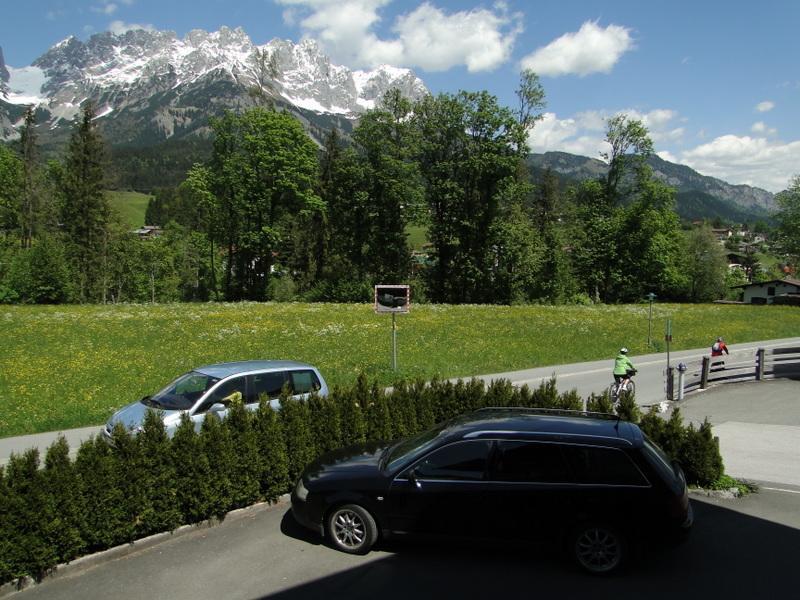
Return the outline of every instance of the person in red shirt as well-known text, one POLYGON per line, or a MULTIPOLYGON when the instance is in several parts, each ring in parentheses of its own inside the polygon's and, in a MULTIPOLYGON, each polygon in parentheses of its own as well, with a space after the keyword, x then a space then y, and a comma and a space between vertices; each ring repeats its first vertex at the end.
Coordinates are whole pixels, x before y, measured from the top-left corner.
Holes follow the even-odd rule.
POLYGON ((713 361, 713 357, 720 357, 724 354, 729 354, 729 351, 722 337, 718 337, 715 343, 712 345, 711 350, 712 361, 711 365, 712 367, 716 366, 724 369, 724 360, 713 361))

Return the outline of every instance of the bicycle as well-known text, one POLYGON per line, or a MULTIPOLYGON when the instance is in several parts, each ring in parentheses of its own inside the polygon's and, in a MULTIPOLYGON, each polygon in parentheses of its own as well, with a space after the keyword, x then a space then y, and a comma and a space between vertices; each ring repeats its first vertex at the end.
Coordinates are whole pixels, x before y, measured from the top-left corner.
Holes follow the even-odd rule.
POLYGON ((609 389, 609 395, 614 407, 618 406, 623 394, 631 395, 635 395, 635 384, 632 377, 636 374, 635 370, 632 371, 628 371, 627 376, 627 381, 624 380, 619 383, 615 382, 612 383, 609 389))

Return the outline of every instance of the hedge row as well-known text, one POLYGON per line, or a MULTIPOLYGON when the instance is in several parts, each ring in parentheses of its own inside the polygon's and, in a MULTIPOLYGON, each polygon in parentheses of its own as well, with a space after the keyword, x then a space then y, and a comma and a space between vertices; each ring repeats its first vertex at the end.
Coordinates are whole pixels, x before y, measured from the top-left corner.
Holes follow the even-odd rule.
MULTIPOLYGON (((274 501, 288 490, 306 464, 323 452, 360 442, 408 436, 459 414, 487 406, 517 406, 581 410, 583 400, 574 392, 558 394, 554 379, 536 389, 516 388, 506 381, 497 381, 486 387, 481 380, 399 383, 388 393, 362 376, 351 389, 335 388, 327 398, 313 396, 305 403, 282 398, 280 411, 273 411, 265 401, 253 412, 234 402, 226 420, 206 419, 199 434, 186 417, 170 440, 156 412, 149 413, 142 431, 134 437, 118 425, 110 445, 98 437, 82 444, 73 462, 66 442, 62 437, 46 451, 43 468, 36 448, 12 457, 5 469, 0 468, 0 584, 27 576, 39 580, 57 564, 159 532, 170 531, 183 524, 224 517, 228 511, 262 501, 274 501)), ((681 459, 690 482, 709 483, 722 473, 718 447, 706 423, 699 431, 683 428, 677 413, 666 423, 653 413, 641 419, 642 427, 672 455, 681 459)), ((612 412, 608 396, 589 398, 588 409, 612 412)), ((631 398, 621 404, 620 412, 633 421, 640 418, 631 398)))

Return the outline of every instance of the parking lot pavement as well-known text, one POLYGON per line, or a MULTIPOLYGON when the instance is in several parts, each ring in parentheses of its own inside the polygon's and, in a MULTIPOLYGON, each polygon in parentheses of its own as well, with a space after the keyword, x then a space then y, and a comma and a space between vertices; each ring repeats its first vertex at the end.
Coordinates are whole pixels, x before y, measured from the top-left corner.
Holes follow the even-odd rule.
POLYGON ((712 423, 714 436, 718 436, 726 473, 737 478, 787 486, 800 486, 800 387, 800 381, 783 379, 728 385, 720 385, 705 391, 691 394, 676 405, 685 419, 699 424, 706 418, 712 423))
POLYGON ((483 598, 496 596, 613 599, 627 598, 670 599, 752 599, 772 595, 797 598, 796 550, 800 543, 800 494, 766 488, 740 499, 693 497, 695 528, 687 542, 677 547, 653 548, 638 554, 628 573, 606 578, 588 576, 547 548, 535 548, 522 544, 396 542, 383 544, 366 556, 353 556, 333 550, 294 522, 285 504, 258 511, 246 511, 213 527, 191 528, 156 545, 82 569, 69 569, 14 598, 51 600, 151 600, 156 597, 177 600, 255 600, 368 599, 483 598))

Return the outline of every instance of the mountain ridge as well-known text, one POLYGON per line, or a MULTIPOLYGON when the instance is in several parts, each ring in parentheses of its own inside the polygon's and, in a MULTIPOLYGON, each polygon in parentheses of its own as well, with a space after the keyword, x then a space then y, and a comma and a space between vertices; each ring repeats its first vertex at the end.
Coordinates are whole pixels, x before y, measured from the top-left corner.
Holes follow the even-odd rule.
MULTIPOLYGON (((26 106, 36 105, 41 145, 52 150, 65 143, 82 103, 90 98, 97 108, 97 122, 113 149, 141 148, 152 168, 158 150, 148 150, 171 142, 170 154, 175 157, 183 139, 207 138, 210 118, 229 110, 241 110, 257 103, 250 92, 256 86, 278 108, 292 112, 319 143, 326 132, 334 127, 346 133, 351 132, 360 114, 373 107, 387 89, 398 87, 405 96, 416 100, 429 92, 422 81, 409 69, 383 65, 365 72, 333 64, 313 40, 291 41, 276 38, 258 47, 241 28, 223 27, 215 32, 194 29, 181 38, 175 32, 135 29, 119 34, 105 32, 93 35, 84 43, 72 35, 56 44, 27 67, 7 69, 0 47, 0 141, 16 138, 26 106)), ((748 185, 733 185, 655 156, 649 158, 655 177, 676 188, 680 213, 689 219, 704 211, 713 217, 760 218, 774 208, 774 194, 748 185)), ((597 159, 555 151, 531 156, 528 164, 537 169, 550 169, 573 181, 604 176, 608 165, 597 159)), ((125 187, 141 186, 141 179, 121 177, 119 183, 125 187)), ((189 142, 184 146, 195 151, 205 144, 189 142)), ((181 174, 176 172, 165 178, 169 185, 181 174)), ((153 187, 152 174, 147 174, 148 188, 153 187)), ((131 151, 116 154, 130 157, 131 151)))
MULTIPOLYGON (((369 71, 352 71, 346 67, 333 64, 313 40, 304 40, 297 44, 276 38, 261 46, 255 45, 241 28, 222 28, 215 32, 192 30, 181 39, 172 31, 130 30, 121 34, 106 32, 93 35, 85 43, 72 36, 56 44, 26 68, 11 70, 5 99, 0 109, 12 126, 9 106, 37 104, 46 114, 46 125, 55 137, 79 113, 81 104, 88 98, 95 103, 102 127, 110 130, 117 143, 139 143, 145 138, 166 140, 176 134, 203 133, 208 124, 202 113, 218 114, 225 109, 235 109, 255 103, 248 91, 257 86, 274 102, 308 120, 308 113, 327 114, 352 120, 373 106, 389 88, 398 88, 408 97, 416 99, 427 93, 424 83, 410 70, 384 65, 369 71), (204 88, 218 92, 214 96, 202 92, 204 88), (127 121, 124 125, 107 125, 115 121, 127 121), (192 103, 200 99, 208 101, 207 105, 192 103)), ((6 122, 1 135, 6 139, 14 137, 14 129, 6 122)))
MULTIPOLYGON (((775 207, 774 195, 769 191, 746 185, 734 185, 717 178, 700 174, 690 167, 666 161, 656 155, 652 155, 647 159, 655 177, 676 190, 679 205, 682 199, 684 205, 695 199, 712 198, 717 201, 729 203, 736 209, 731 212, 756 218, 765 218, 775 207)), ((529 160, 529 164, 540 170, 550 169, 555 172, 570 179, 581 181, 605 176, 608 168, 606 163, 598 159, 557 151, 552 151, 539 154, 532 154, 529 160)), ((685 206, 690 210, 679 211, 685 215, 692 212, 690 206, 685 206)), ((720 206, 714 212, 719 213, 720 206)), ((712 216, 722 216, 716 213, 712 216)))

